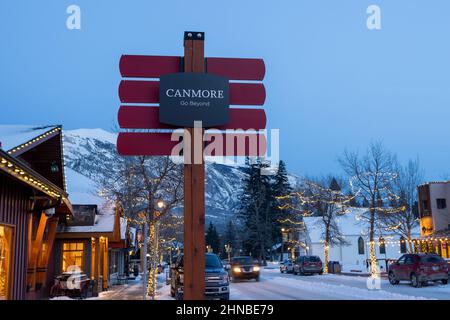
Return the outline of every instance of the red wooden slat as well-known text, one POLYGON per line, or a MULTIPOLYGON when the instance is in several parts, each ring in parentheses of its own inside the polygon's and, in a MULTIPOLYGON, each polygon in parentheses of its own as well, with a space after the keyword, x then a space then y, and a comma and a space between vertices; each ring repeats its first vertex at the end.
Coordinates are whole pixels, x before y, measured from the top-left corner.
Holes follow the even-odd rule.
POLYGON ((159 78, 161 75, 180 72, 181 61, 181 57, 175 56, 157 56, 135 55, 122 55, 120 61, 119 66, 120 72, 123 77, 152 78, 159 78))
MULTIPOLYGON (((211 137, 205 151, 205 155, 210 156, 263 156, 266 150, 266 140, 264 135, 251 133, 247 134, 211 134, 206 134, 211 137)), ((117 141, 117 149, 119 154, 123 156, 143 155, 146 156, 156 156, 171 155, 173 149, 180 141, 171 141, 171 133, 142 133, 126 132, 119 134, 117 141)))
MULTIPOLYGON (((159 107, 135 106, 121 106, 118 113, 118 123, 121 128, 136 129, 165 129, 176 128, 159 122, 159 107)), ((244 130, 253 129, 257 130, 266 128, 266 116, 264 110, 260 109, 244 109, 232 108, 230 111, 230 117, 229 121, 226 125, 215 127, 220 130, 231 129, 242 129, 244 130)))
POLYGON ((253 59, 231 58, 207 58, 207 72, 216 74, 227 78, 231 80, 263 80, 265 75, 265 65, 263 59, 253 59))
POLYGON ((174 146, 180 142, 176 141, 171 141, 171 133, 119 133, 117 141, 117 148, 119 155, 126 156, 134 155, 153 156, 170 155, 174 146))
POLYGON ((120 82, 119 89, 119 97, 121 102, 134 103, 159 103, 159 81, 142 81, 124 80, 120 82))
MULTIPOLYGON (((123 55, 120 60, 119 66, 120 72, 123 77, 152 78, 158 78, 162 75, 172 73, 180 72, 181 61, 181 57, 175 56, 157 56, 135 55, 123 55)), ((208 73, 212 73, 234 80, 263 80, 265 75, 265 65, 263 59, 239 58, 220 58, 212 57, 206 59, 208 73)))
POLYGON ((263 105, 265 101, 266 96, 265 89, 264 85, 260 83, 230 83, 230 105, 263 105))
MULTIPOLYGON (((159 103, 159 81, 146 81, 122 80, 119 86, 119 96, 122 103, 159 103)), ((230 83, 230 105, 263 105, 266 97, 264 85, 260 83, 230 83)))
POLYGON ((120 128, 135 129, 173 129, 174 127, 170 125, 164 124, 159 122, 159 107, 135 106, 120 106, 118 114, 118 121, 120 128))

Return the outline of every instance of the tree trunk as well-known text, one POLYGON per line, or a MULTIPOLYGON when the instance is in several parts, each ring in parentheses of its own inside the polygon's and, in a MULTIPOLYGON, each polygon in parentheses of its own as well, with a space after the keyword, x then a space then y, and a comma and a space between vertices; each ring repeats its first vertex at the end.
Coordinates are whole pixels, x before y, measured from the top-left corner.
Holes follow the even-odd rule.
POLYGON ((409 250, 409 253, 413 253, 414 250, 411 237, 411 228, 412 227, 408 226, 407 231, 408 235, 407 233, 407 238, 409 250))
POLYGON ((370 210, 370 230, 369 234, 370 240, 369 238, 370 244, 370 272, 372 277, 377 277, 378 275, 378 270, 376 254, 375 247, 374 235, 375 229, 375 198, 373 198, 370 210))
POLYGON ((328 272, 329 253, 330 232, 329 228, 330 229, 329 225, 330 224, 326 225, 326 228, 325 233, 326 231, 324 246, 324 273, 327 274, 328 272))

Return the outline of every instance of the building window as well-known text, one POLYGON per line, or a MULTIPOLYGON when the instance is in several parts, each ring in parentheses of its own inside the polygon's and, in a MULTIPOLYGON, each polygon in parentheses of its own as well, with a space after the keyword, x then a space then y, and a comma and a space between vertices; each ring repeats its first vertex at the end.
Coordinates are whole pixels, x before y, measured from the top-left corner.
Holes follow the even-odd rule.
POLYGON ((380 254, 386 254, 386 250, 384 238, 382 237, 380 237, 379 240, 379 250, 380 254))
POLYGON ((424 210, 428 210, 428 201, 426 200, 422 200, 422 205, 424 210))
POLYGON ((12 247, 13 235, 13 228, 8 226, 0 225, 0 300, 4 300, 9 299, 10 288, 11 274, 12 247))
POLYGON ((364 255, 365 251, 365 246, 363 238, 360 236, 358 239, 358 254, 360 255, 364 255))
POLYGON ((84 242, 69 242, 63 244, 63 249, 62 256, 63 260, 62 267, 62 272, 68 271, 68 268, 71 267, 76 266, 82 270, 84 270, 84 242))
POLYGON ((402 235, 400 238, 400 253, 405 253, 407 252, 406 241, 404 237, 402 235))
POLYGON ((437 209, 445 209, 446 207, 446 199, 444 198, 439 198, 441 199, 436 199, 437 209))

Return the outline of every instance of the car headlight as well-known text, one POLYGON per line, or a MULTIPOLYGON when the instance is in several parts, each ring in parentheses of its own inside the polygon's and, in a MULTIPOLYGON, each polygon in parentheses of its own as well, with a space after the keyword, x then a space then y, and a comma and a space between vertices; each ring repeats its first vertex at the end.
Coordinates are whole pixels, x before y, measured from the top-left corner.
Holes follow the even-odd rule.
POLYGON ((228 282, 229 280, 228 274, 225 274, 224 276, 223 274, 221 278, 222 282, 228 282))
POLYGON ((233 270, 233 272, 238 273, 242 272, 240 271, 242 270, 238 267, 234 267, 233 270))
POLYGON ((254 266, 253 269, 253 271, 260 271, 260 267, 258 266, 254 266))

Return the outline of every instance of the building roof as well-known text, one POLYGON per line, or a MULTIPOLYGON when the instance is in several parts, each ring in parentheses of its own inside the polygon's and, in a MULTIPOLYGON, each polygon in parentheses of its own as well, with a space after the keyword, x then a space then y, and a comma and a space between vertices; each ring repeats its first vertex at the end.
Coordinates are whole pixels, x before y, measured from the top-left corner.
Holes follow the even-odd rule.
MULTIPOLYGON (((362 220, 362 215, 367 212, 368 208, 358 208, 354 207, 349 209, 350 212, 336 218, 337 219, 337 223, 341 232, 345 236, 361 236, 365 237, 368 236, 368 227, 366 221, 362 220)), ((323 233, 324 229, 323 225, 321 221, 322 217, 313 216, 315 217, 305 217, 303 218, 310 241, 314 243, 323 242, 323 233)), ((386 236, 396 236, 393 232, 383 231, 382 235, 386 238, 386 236)), ((413 231, 414 236, 420 235, 419 226, 418 225, 413 231)), ((377 232, 377 236, 381 236, 379 230, 377 232)))
POLYGON ((25 125, 0 125, 0 148, 6 151, 10 151, 17 147, 27 144, 33 144, 38 142, 45 137, 45 135, 53 130, 60 128, 60 126, 54 125, 41 126, 25 125))
POLYGON ((57 231, 60 233, 114 233, 115 214, 105 214, 99 215, 98 213, 95 217, 95 221, 93 225, 81 226, 61 226, 61 229, 57 231))
POLYGON ((422 186, 430 185, 435 184, 450 184, 450 180, 446 181, 433 181, 424 183, 420 185, 419 186, 419 187, 422 186))

